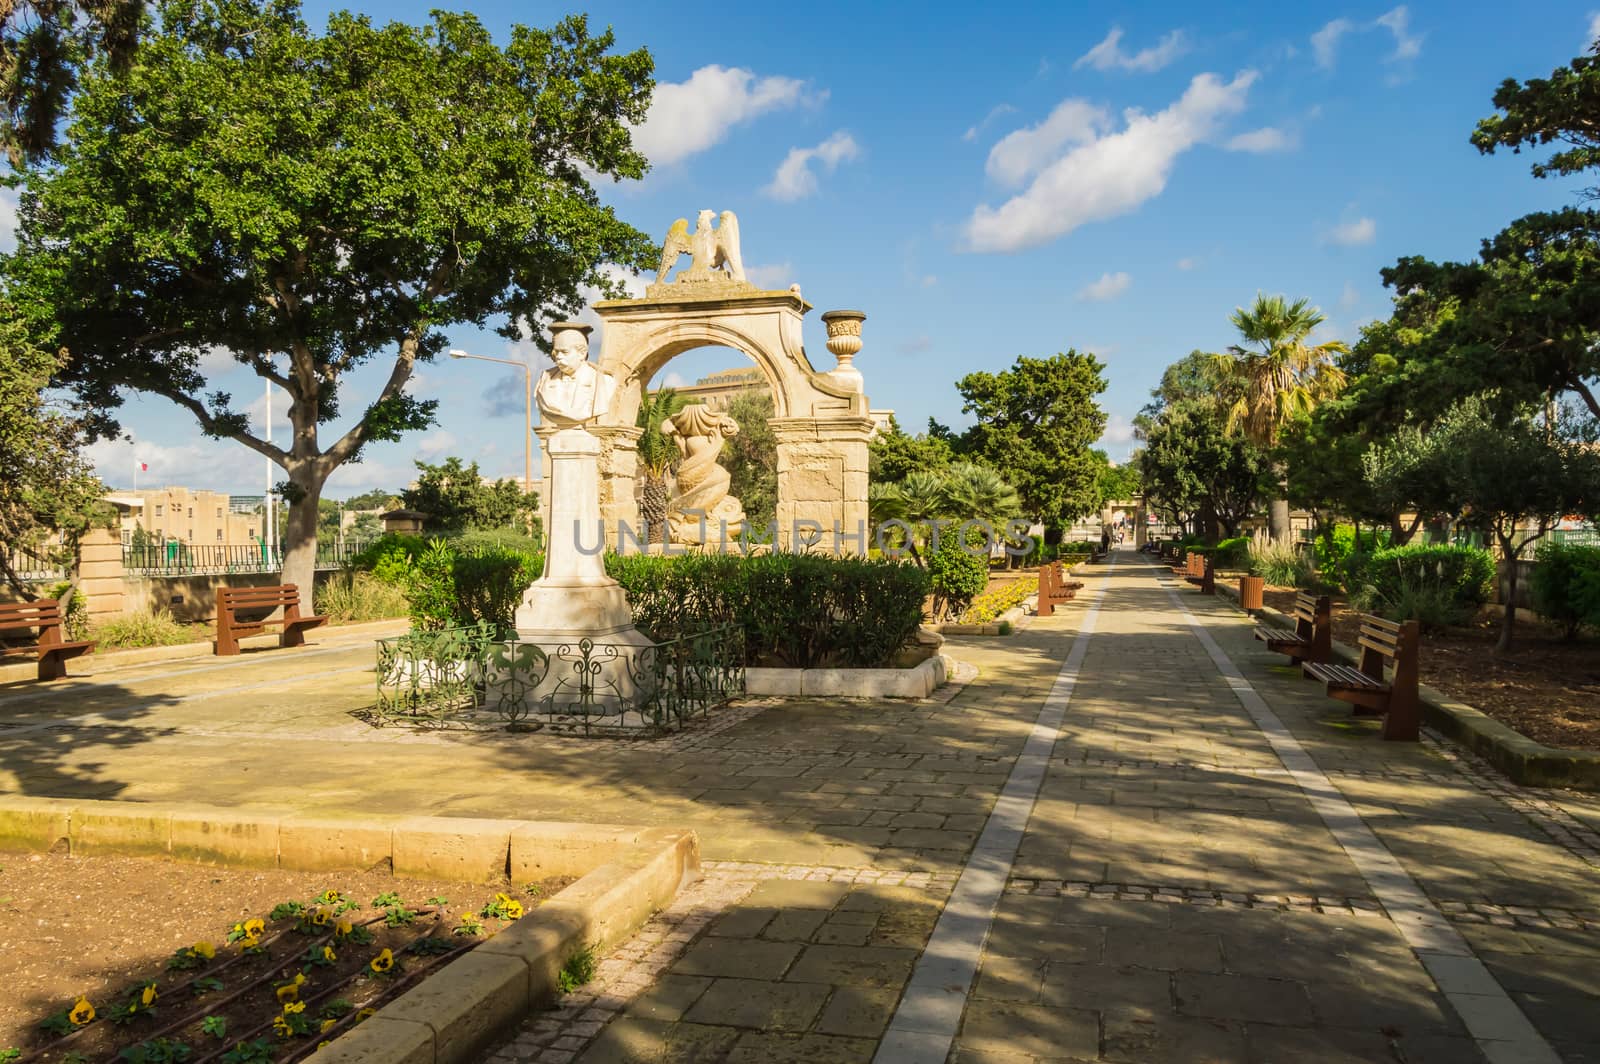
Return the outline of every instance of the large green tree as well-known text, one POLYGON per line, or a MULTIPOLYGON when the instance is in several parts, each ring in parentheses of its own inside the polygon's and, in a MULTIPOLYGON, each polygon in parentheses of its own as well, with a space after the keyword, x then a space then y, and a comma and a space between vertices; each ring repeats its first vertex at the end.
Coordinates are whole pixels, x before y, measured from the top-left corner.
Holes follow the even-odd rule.
POLYGON ((740 499, 752 536, 760 537, 776 518, 778 488, 777 477, 777 439, 769 423, 775 412, 771 393, 765 389, 749 389, 731 396, 725 411, 739 426, 739 432, 725 442, 720 463, 730 474, 730 494, 740 499))
POLYGON ((1048 358, 1019 357, 1012 368, 997 373, 981 372, 965 375, 956 385, 964 401, 963 412, 975 415, 976 423, 963 435, 959 451, 990 466, 1015 487, 1027 512, 1058 534, 1077 518, 1098 509, 1100 464, 1090 450, 1105 428, 1106 416, 1095 398, 1106 389, 1103 364, 1093 355, 1070 350, 1048 358))
POLYGON ((370 444, 431 424, 435 404, 407 391, 416 368, 447 347, 446 327, 494 322, 507 337, 581 307, 580 284, 611 288, 600 268, 607 262, 644 263, 651 240, 599 204, 591 178, 639 178, 647 163, 631 144, 629 126, 644 119, 652 83, 648 52, 614 53, 611 33, 591 34, 583 17, 568 18, 547 31, 514 26, 502 48, 473 16, 436 12, 423 28, 335 13, 320 36, 309 30, 294 0, 166 0, 125 75, 101 59, 84 72, 63 142, 51 160, 26 170, 18 252, 5 263, 8 284, 32 317, 36 342, 70 353, 59 379, 103 411, 115 408, 127 388, 163 395, 194 416, 205 434, 238 441, 283 467, 290 504, 285 580, 311 583, 319 499, 327 476, 370 444), (201 356, 219 349, 289 393, 292 430, 286 444, 267 443, 202 371, 201 356), (349 395, 352 373, 365 365, 379 384, 364 400, 349 395))
POLYGON ((79 450, 84 438, 81 425, 73 412, 47 401, 44 392, 59 358, 29 343, 24 327, 0 305, 0 577, 24 599, 36 598, 33 588, 23 583, 12 565, 12 551, 25 551, 53 566, 67 567, 75 558, 77 540, 99 514, 104 488, 79 450))
POLYGON ((0 4, 0 142, 13 166, 45 156, 55 145, 59 118, 77 85, 80 68, 97 54, 125 69, 135 49, 145 0, 6 0, 0 4))
MULTIPOLYGON (((1284 429, 1296 419, 1306 416, 1319 404, 1337 393, 1344 378, 1334 358, 1348 349, 1342 341, 1310 342, 1310 334, 1327 319, 1306 298, 1290 302, 1284 297, 1259 294, 1250 308, 1238 308, 1230 319, 1240 335, 1240 343, 1230 346, 1226 353, 1217 356, 1219 366, 1230 379, 1235 397, 1228 413, 1228 427, 1262 448, 1275 448, 1284 429)), ((1289 539, 1289 509, 1286 485, 1272 501, 1270 511, 1272 538, 1281 542, 1289 539)), ((1280 484, 1287 479, 1286 470, 1279 469, 1280 484)))
POLYGON ((1226 432, 1227 416, 1221 405, 1202 397, 1182 398, 1163 407, 1157 416, 1144 415, 1141 428, 1145 443, 1139 459, 1143 490, 1147 504, 1173 525, 1197 524, 1202 535, 1236 535, 1242 520, 1256 512, 1268 467, 1264 451, 1242 435, 1226 432))
POLYGON ((948 437, 930 433, 908 434, 903 431, 892 414, 888 426, 879 432, 869 444, 869 477, 872 482, 897 483, 911 473, 919 471, 939 473, 949 468, 955 457, 948 437))
POLYGON ((525 526, 528 518, 538 510, 538 493, 523 491, 517 482, 506 478, 486 484, 476 462, 464 463, 457 457, 450 457, 436 466, 418 460, 415 464, 419 472, 415 486, 401 493, 405 506, 427 515, 426 528, 430 531, 450 533, 475 530, 492 531, 525 526))

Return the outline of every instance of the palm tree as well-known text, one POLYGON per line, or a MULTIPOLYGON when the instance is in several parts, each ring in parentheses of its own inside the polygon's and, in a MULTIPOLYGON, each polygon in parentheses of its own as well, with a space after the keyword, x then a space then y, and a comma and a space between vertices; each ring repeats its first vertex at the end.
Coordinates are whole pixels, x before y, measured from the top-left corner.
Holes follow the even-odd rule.
MULTIPOLYGON (((1340 390, 1346 380, 1333 358, 1350 350, 1341 340, 1309 345, 1306 338, 1327 319, 1304 298, 1289 303, 1283 296, 1258 295, 1251 309, 1237 308, 1231 319, 1243 342, 1214 357, 1218 367, 1229 379, 1237 396, 1228 412, 1227 432, 1243 435, 1261 447, 1275 447, 1283 428, 1297 418, 1303 417, 1340 390)), ((1286 472, 1280 465, 1275 466, 1281 490, 1271 504, 1270 520, 1273 539, 1284 542, 1289 538, 1286 472)))
POLYGON ((676 448, 661 432, 661 423, 688 405, 687 399, 671 388, 662 388, 646 394, 638 412, 636 423, 643 431, 637 445, 638 458, 645 472, 639 507, 640 516, 650 534, 663 537, 669 501, 665 478, 676 456, 676 448))
POLYGON ((966 520, 984 520, 993 524, 1018 516, 1023 508, 1017 490, 996 471, 987 466, 965 462, 952 465, 944 477, 945 516, 966 520))

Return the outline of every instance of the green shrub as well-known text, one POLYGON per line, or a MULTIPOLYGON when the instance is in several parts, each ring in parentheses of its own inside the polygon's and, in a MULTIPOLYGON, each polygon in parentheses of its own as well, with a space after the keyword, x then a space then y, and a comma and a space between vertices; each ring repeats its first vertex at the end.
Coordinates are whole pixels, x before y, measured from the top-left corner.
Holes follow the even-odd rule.
POLYGON ((1267 584, 1285 587, 1308 587, 1311 581, 1310 567, 1304 555, 1295 544, 1261 537, 1251 543, 1248 554, 1248 562, 1251 573, 1263 577, 1267 584))
POLYGON ((446 541, 437 538, 429 541, 425 549, 413 557, 406 571, 404 586, 413 627, 420 630, 435 630, 459 626, 464 623, 462 610, 457 597, 454 578, 455 553, 446 541))
POLYGON ((1387 530, 1369 529, 1362 530, 1358 545, 1355 525, 1341 524, 1335 527, 1331 536, 1331 547, 1327 538, 1318 535, 1313 541, 1314 558, 1317 570, 1330 580, 1338 579, 1341 563, 1352 554, 1367 554, 1389 547, 1390 535, 1387 530))
POLYGON ((511 552, 525 555, 542 554, 543 546, 541 539, 513 529, 496 530, 470 530, 451 537, 450 542, 458 553, 475 553, 485 551, 511 552))
POLYGON ((348 623, 388 619, 409 616, 409 607, 404 590, 400 587, 380 581, 371 573, 349 569, 333 574, 316 586, 314 598, 316 612, 327 616, 335 622, 348 623))
POLYGON ((1444 619, 1437 624, 1460 623, 1470 619, 1490 597, 1496 567, 1489 552, 1476 548, 1441 545, 1410 545, 1377 551, 1365 559, 1358 573, 1348 573, 1356 586, 1346 585, 1353 605, 1364 611, 1377 613, 1392 620, 1425 619, 1414 611, 1419 604, 1446 603, 1444 619))
POLYGON ((805 668, 834 664, 850 667, 881 667, 914 636, 930 586, 928 574, 910 562, 880 561, 775 552, 762 555, 606 556, 607 572, 624 585, 638 629, 659 641, 729 623, 743 629, 747 663, 805 668))
POLYGON ((981 593, 987 585, 988 567, 986 555, 972 553, 963 547, 957 537, 949 536, 940 541, 939 549, 928 559, 928 570, 934 592, 933 615, 935 620, 958 616, 968 609, 974 597, 981 593))
POLYGON ((60 600, 66 599, 70 595, 63 608, 63 624, 64 638, 71 640, 83 640, 89 629, 87 601, 82 591, 75 589, 70 581, 63 581, 53 585, 45 597, 60 600))
POLYGON ((1530 578, 1530 592, 1533 608, 1547 619, 1563 626, 1568 639, 1572 639, 1580 628, 1600 629, 1600 548, 1548 542, 1538 548, 1537 561, 1530 578))
POLYGON ((1249 538, 1241 536, 1222 540, 1207 552, 1216 568, 1238 569, 1246 567, 1249 561, 1251 544, 1249 538))
POLYGON ((93 629, 91 635, 101 649, 132 648, 177 645, 198 641, 201 636, 208 634, 208 630, 200 626, 188 626, 178 623, 166 608, 153 611, 129 612, 99 623, 93 629))
POLYGON ((404 588, 409 578, 411 569, 415 562, 428 548, 428 542, 418 535, 398 533, 387 533, 374 541, 353 558, 350 564, 354 570, 369 572, 381 583, 404 588))
POLYGON ((490 546, 459 552, 459 546, 450 568, 456 600, 455 624, 474 624, 485 621, 494 625, 501 638, 506 638, 514 628, 514 615, 525 589, 543 573, 543 554, 490 546))

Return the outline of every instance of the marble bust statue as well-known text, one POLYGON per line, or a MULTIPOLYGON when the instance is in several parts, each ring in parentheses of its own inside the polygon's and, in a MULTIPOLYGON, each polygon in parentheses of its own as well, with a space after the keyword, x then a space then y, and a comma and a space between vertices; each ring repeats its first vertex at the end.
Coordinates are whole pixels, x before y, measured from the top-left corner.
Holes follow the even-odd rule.
POLYGON ((543 424, 564 428, 585 426, 607 412, 617 387, 615 380, 588 361, 590 326, 576 323, 557 323, 551 326, 554 333, 551 356, 555 366, 541 374, 535 389, 535 395, 543 424))

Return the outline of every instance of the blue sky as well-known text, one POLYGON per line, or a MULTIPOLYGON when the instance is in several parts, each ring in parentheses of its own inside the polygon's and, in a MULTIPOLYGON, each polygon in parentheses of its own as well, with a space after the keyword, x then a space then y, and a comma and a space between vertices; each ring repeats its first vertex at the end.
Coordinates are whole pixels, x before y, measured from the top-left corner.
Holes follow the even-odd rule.
MULTIPOLYGON (((1513 217, 1573 200, 1578 183, 1533 180, 1526 155, 1479 156, 1467 138, 1502 78, 1542 76, 1588 47, 1597 12, 1584 4, 1334 4, 1315 11, 1284 3, 1103 5, 1015 4, 983 13, 968 4, 594 5, 590 20, 615 27, 621 48, 648 46, 656 58, 657 102, 638 138, 657 165, 645 181, 602 191, 623 217, 660 239, 674 219, 704 208, 736 211, 753 278, 776 289, 797 281, 815 308, 804 336, 813 364, 830 367, 818 313, 840 307, 867 312, 860 368, 873 406, 893 408, 909 430, 936 419, 964 426, 954 382, 966 373, 1077 347, 1107 363, 1108 452, 1121 459, 1130 449, 1129 424, 1165 365, 1195 348, 1219 350, 1231 341, 1228 315, 1260 291, 1310 297, 1331 319, 1321 336, 1354 339, 1359 323, 1387 313, 1378 270, 1406 253, 1461 259, 1513 217)), ((378 447, 329 482, 333 497, 406 483, 415 457, 477 459, 488 474, 521 475, 521 381, 487 364, 445 362, 423 367, 416 393, 440 400, 438 428, 378 447)), ((151 465, 140 481, 259 493, 266 463, 237 444, 204 440, 183 413, 157 399, 141 399, 125 408, 135 442, 97 445, 94 455, 108 483, 127 487, 135 460, 151 465)), ((547 25, 569 10, 565 5, 480 3, 472 9, 498 33, 516 21, 547 25)), ((684 354, 664 371, 684 381, 743 361, 726 350, 684 354)), ((492 333, 460 327, 453 345, 494 357, 538 357, 492 333)), ((379 19, 425 20, 429 3, 357 4, 379 19)), ((235 395, 260 394, 248 373, 219 378, 235 395)), ((351 395, 374 395, 377 373, 355 376, 351 395)), ((333 4, 306 8, 317 27, 333 4)))

